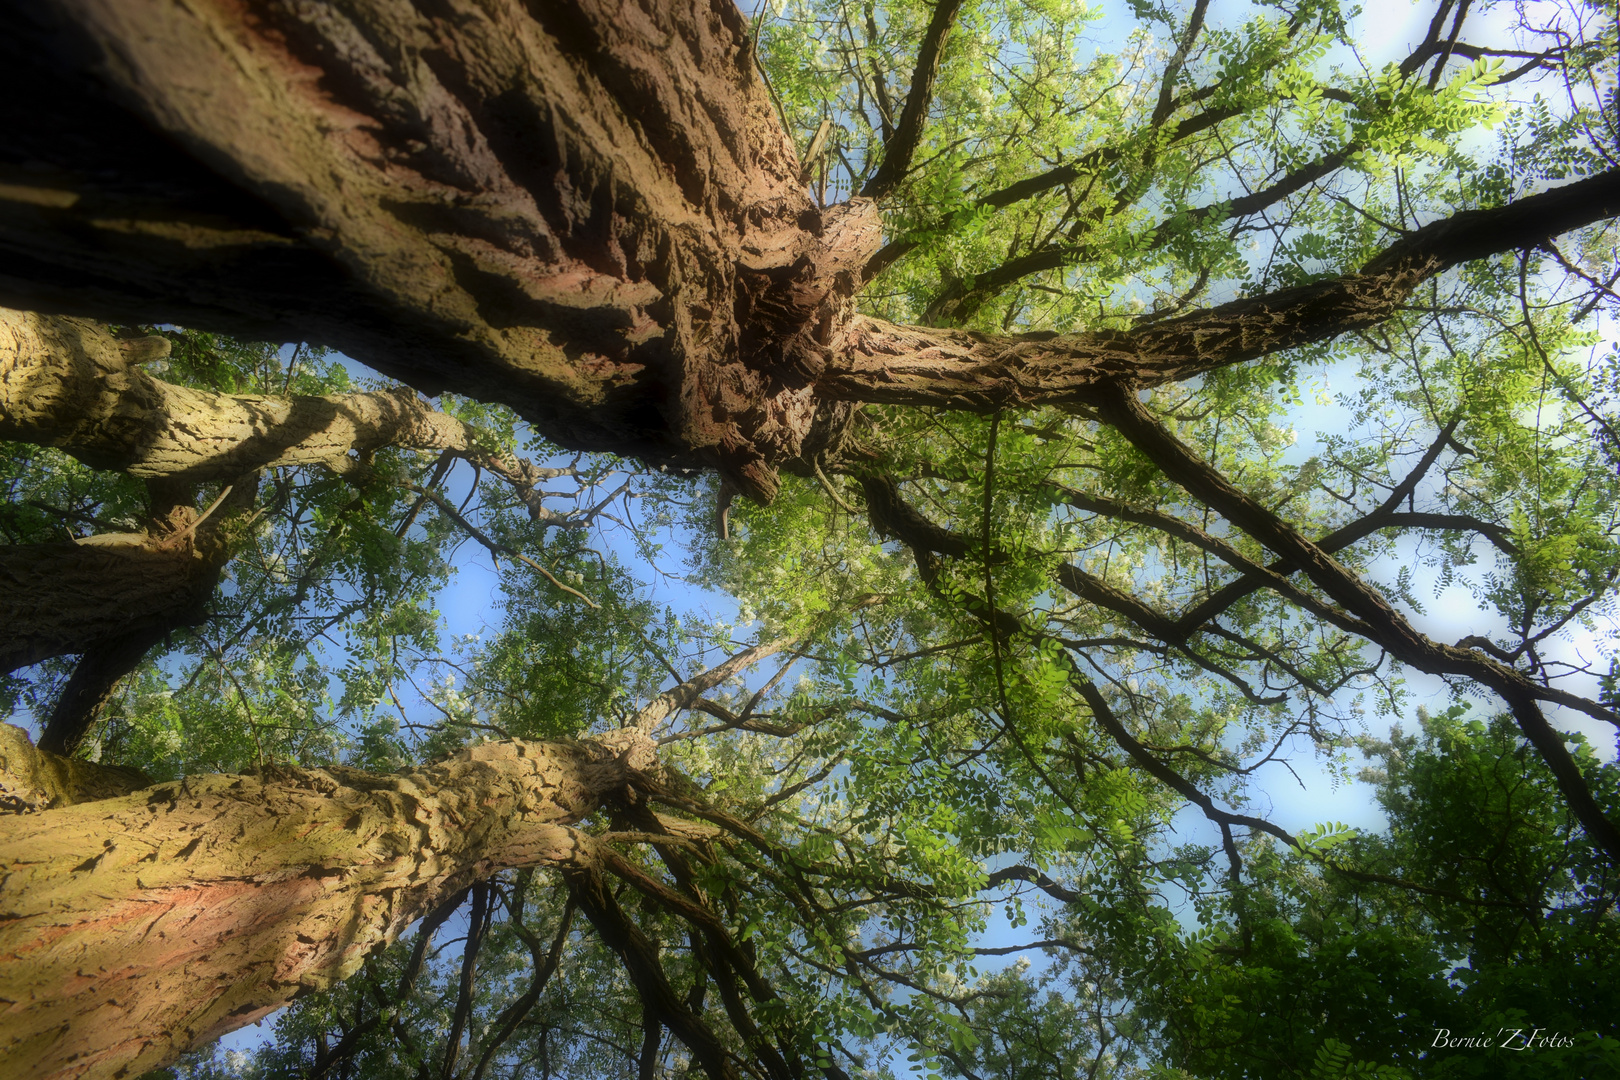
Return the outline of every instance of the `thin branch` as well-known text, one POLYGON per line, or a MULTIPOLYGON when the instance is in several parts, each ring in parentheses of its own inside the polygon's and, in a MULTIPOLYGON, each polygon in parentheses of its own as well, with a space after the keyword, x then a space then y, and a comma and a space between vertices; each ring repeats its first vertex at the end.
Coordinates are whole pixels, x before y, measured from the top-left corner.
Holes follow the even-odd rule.
POLYGON ((1565 737, 1546 720, 1536 701, 1564 704, 1618 726, 1620 718, 1593 701, 1537 683, 1524 672, 1472 651, 1438 643, 1417 631, 1381 594, 1234 485, 1168 431, 1131 390, 1115 388, 1102 408, 1103 416, 1177 484, 1298 567, 1325 594, 1369 626, 1368 638, 1405 664, 1432 674, 1465 676, 1495 691, 1508 703, 1522 731, 1545 761, 1566 801, 1594 843, 1620 863, 1620 829, 1605 815, 1565 746, 1565 737))
POLYGON ((861 197, 880 200, 891 194, 905 177, 920 141, 945 45, 962 0, 937 0, 930 22, 922 41, 907 98, 893 136, 886 144, 882 163, 861 190, 861 197))
POLYGON ((593 609, 599 609, 599 605, 584 594, 562 583, 544 566, 513 548, 490 537, 467 520, 462 514, 437 492, 408 481, 401 481, 401 485, 410 490, 417 491, 432 501, 448 517, 493 554, 502 554, 522 562, 538 572, 556 588, 577 598, 593 609))

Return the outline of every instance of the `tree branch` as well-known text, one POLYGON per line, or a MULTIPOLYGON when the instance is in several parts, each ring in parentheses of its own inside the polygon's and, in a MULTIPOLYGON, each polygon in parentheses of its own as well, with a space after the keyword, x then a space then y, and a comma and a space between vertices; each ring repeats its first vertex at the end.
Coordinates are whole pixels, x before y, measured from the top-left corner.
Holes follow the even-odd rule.
POLYGON ((15 725, 0 723, 0 815, 36 812, 127 795, 152 785, 151 779, 137 769, 102 765, 54 753, 34 746, 25 730, 15 725))
POLYGON ((1186 28, 1179 43, 1176 53, 1169 60, 1162 78, 1159 96, 1150 122, 1153 127, 1158 127, 1168 118, 1173 110, 1175 85, 1193 45, 1203 26, 1208 7, 1208 0, 1196 0, 1186 28))
POLYGON ((847 348, 830 363, 815 387, 824 398, 987 412, 1013 405, 1095 405, 1111 385, 1150 386, 1186 378, 1379 323, 1388 317, 1420 283, 1462 262, 1538 244, 1549 237, 1620 214, 1620 168, 1492 209, 1463 211, 1410 233, 1358 271, 1324 281, 1239 300, 1132 331, 1101 331, 1069 336, 1047 334, 997 335, 900 325, 858 316, 849 327, 847 348))
POLYGON ((472 906, 467 933, 464 943, 461 970, 458 984, 457 999, 445 1045, 444 1057, 440 1074, 441 1080, 454 1080, 455 1066, 460 1053, 462 1036, 471 1015, 475 985, 474 979, 478 954, 487 931, 491 906, 489 885, 482 880, 472 886, 472 906))
POLYGON ((430 500, 451 520, 493 554, 504 555, 522 562, 539 573, 556 588, 579 599, 594 610, 601 606, 584 594, 563 583, 548 569, 533 559, 508 545, 495 540, 469 521, 446 499, 435 490, 407 481, 401 481, 401 486, 417 492, 430 500))
POLYGON ((802 639, 803 635, 793 635, 780 638, 751 647, 735 654, 720 664, 689 678, 678 685, 660 694, 636 713, 627 725, 648 733, 667 717, 679 711, 697 706, 705 693, 765 658, 792 647, 802 639))
POLYGON ((77 750, 120 681, 138 667, 149 651, 177 627, 152 626, 96 643, 80 656, 67 683, 59 694, 43 727, 39 745, 41 749, 69 756, 77 750))
MULTIPOLYGON (((1097 249, 1089 243, 1067 243, 1045 247, 1008 260, 993 269, 973 275, 971 288, 958 281, 941 291, 925 312, 924 321, 932 325, 964 321, 1002 290, 1026 277, 1078 263, 1097 254, 1097 249)), ((1192 209, 1159 222, 1142 234, 1139 250, 1153 250, 1167 243, 1178 229, 1206 221, 1227 221, 1254 214, 1293 194, 1342 167, 1358 147, 1354 144, 1298 169, 1261 190, 1237 198, 1192 209)))
MULTIPOLYGON (((1006 207, 1095 174, 1124 155, 1119 146, 1107 146, 1092 150, 1077 160, 1016 182, 979 198, 965 214, 1006 207)), ((1179 122, 1167 137, 1171 144, 1239 115, 1241 110, 1229 106, 1210 110, 1179 122)), ((917 247, 918 241, 901 237, 884 246, 865 265, 862 281, 871 281, 881 272, 917 247)), ((953 216, 933 225, 929 231, 949 231, 959 220, 953 216)))
POLYGON ((738 1080, 738 1073, 726 1050, 709 1026, 675 994, 658 958, 658 949, 625 914, 609 889, 599 866, 567 868, 563 873, 575 903, 595 927, 604 944, 618 955, 645 1008, 661 1019, 691 1052, 697 1064, 713 1080, 738 1080))
POLYGON ((886 144, 883 161, 861 190, 861 196, 875 200, 887 197, 899 186, 910 166, 921 136, 947 38, 961 4, 961 0, 936 0, 934 11, 920 47, 907 98, 893 136, 886 144))
POLYGON ((1590 700, 1540 684, 1521 671, 1470 650, 1437 643, 1417 631, 1385 597, 1230 482, 1172 435, 1146 408, 1133 390, 1113 388, 1101 410, 1105 421, 1115 426, 1174 482, 1296 566, 1339 605, 1368 624, 1368 637, 1401 662, 1431 674, 1464 676, 1493 689, 1508 703, 1524 734, 1542 756, 1569 806, 1593 841, 1615 861, 1620 863, 1620 831, 1602 812, 1564 743, 1564 736, 1550 725, 1535 702, 1542 701, 1565 705, 1612 724, 1620 724, 1620 718, 1590 700))

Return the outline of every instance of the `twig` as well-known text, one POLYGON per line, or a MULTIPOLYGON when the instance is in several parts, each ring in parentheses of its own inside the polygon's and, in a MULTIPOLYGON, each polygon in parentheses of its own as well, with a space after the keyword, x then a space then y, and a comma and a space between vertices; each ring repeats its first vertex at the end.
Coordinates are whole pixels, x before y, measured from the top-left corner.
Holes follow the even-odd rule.
POLYGON ((858 512, 842 499, 822 470, 818 462, 812 461, 816 477, 834 503, 841 509, 853 516, 858 516, 858 512))
POLYGON ((503 554, 522 562, 538 572, 549 582, 562 591, 579 599, 592 609, 599 609, 600 605, 584 594, 564 584, 544 566, 513 548, 490 537, 468 521, 438 493, 409 481, 400 481, 402 486, 424 495, 435 503, 441 511, 493 554, 503 554))
POLYGON ((219 494, 200 516, 176 533, 169 539, 174 540, 183 538, 194 533, 198 527, 212 515, 232 492, 234 485, 226 485, 219 494))

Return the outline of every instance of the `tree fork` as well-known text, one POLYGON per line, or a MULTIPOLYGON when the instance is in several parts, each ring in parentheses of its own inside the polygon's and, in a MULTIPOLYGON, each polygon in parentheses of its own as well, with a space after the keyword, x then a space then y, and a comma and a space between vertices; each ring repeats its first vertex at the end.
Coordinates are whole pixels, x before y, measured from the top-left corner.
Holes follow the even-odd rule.
POLYGON ((6 1, 0 21, 0 303, 130 323, 170 322, 262 340, 307 340, 336 347, 430 394, 447 388, 511 406, 562 446, 637 454, 653 462, 720 467, 757 499, 775 492, 774 464, 816 451, 849 412, 805 389, 837 344, 862 267, 881 242, 875 206, 863 199, 823 212, 798 182, 799 162, 753 66, 748 21, 730 0, 631 9, 603 0, 537 5, 453 0, 431 19, 406 0, 374 4, 135 0, 6 1))
MULTIPOLYGON (((1620 863, 1620 829, 1603 811, 1565 745, 1565 737, 1544 717, 1541 701, 1566 705, 1613 723, 1613 713, 1595 704, 1532 682, 1523 672, 1464 648, 1436 643, 1416 631, 1384 598, 1321 549, 1246 496, 1167 431, 1129 389, 1117 389, 1103 415, 1118 428, 1171 479, 1273 550, 1351 613, 1357 621, 1341 623, 1330 610, 1318 606, 1313 613, 1353 633, 1361 634, 1403 662, 1428 673, 1466 676, 1493 690, 1507 703, 1523 734, 1549 769, 1568 806, 1596 847, 1620 863)), ((874 531, 898 538, 912 550, 923 579, 931 585, 937 573, 937 555, 963 559, 971 548, 966 539, 930 522, 900 497, 892 478, 862 478, 874 531)), ((1058 572, 1057 581, 1088 601, 1128 615, 1165 638, 1180 632, 1127 597, 1107 598, 1083 584, 1072 566, 1058 572)), ((1167 780, 1173 771, 1142 748, 1139 754, 1123 728, 1102 711, 1101 699, 1070 656, 1069 664, 1095 713, 1118 743, 1157 777, 1167 780)), ((1036 636, 1015 616, 968 596, 962 605, 984 624, 1036 636)), ((1170 785, 1193 800, 1206 799, 1188 781, 1170 785)), ((1276 827, 1253 818, 1230 821, 1276 832, 1276 827)))
POLYGON ((1507 703, 1523 734, 1541 756, 1569 807, 1593 843, 1615 863, 1620 863, 1620 825, 1607 816, 1565 745, 1566 738, 1545 718, 1540 702, 1570 706, 1598 719, 1615 723, 1614 713, 1598 704, 1534 681, 1528 673, 1465 647, 1437 643, 1416 629, 1381 593, 1227 479, 1171 433, 1130 389, 1112 387, 1102 411, 1103 419, 1121 431, 1166 477, 1293 565, 1335 603, 1367 625, 1366 636, 1403 663, 1430 674, 1466 677, 1494 691, 1507 703))
MULTIPOLYGON (((1410 233, 1370 266, 1334 280, 1235 302, 1128 333, 1010 336, 926 330, 853 315, 853 297, 883 237, 871 199, 821 209, 799 182, 800 162, 753 67, 748 21, 730 0, 627 8, 610 1, 447 0, 430 19, 407 0, 371 4, 140 0, 2 0, 0 17, 0 303, 132 323, 172 322, 259 339, 307 340, 336 347, 430 394, 448 389, 511 406, 556 443, 688 468, 717 467, 744 493, 768 502, 779 465, 801 466, 835 444, 858 401, 989 411, 1009 405, 1085 404, 1100 383, 1174 381, 1383 321, 1420 280, 1465 260, 1526 246, 1620 212, 1620 169, 1495 208, 1465 212, 1410 233)), ((942 39, 954 5, 941 2, 934 25, 942 39)))
POLYGON ((607 885, 607 878, 599 866, 582 864, 563 868, 563 875, 569 886, 571 900, 593 925, 602 941, 619 956, 647 1014, 672 1030, 690 1050, 697 1065, 713 1080, 736 1080, 740 1075, 723 1044, 702 1018, 674 993, 659 959, 657 946, 626 916, 607 885))
POLYGON ((340 981, 440 900, 504 868, 545 865, 577 868, 589 855, 581 837, 567 826, 621 795, 637 772, 657 766, 655 746, 637 732, 575 743, 500 742, 475 746, 437 764, 385 777, 340 767, 319 770, 269 768, 256 775, 196 777, 102 800, 0 818, 0 1013, 0 1072, 44 1078, 128 1077, 159 1067, 189 1048, 261 1018, 302 992, 340 981))

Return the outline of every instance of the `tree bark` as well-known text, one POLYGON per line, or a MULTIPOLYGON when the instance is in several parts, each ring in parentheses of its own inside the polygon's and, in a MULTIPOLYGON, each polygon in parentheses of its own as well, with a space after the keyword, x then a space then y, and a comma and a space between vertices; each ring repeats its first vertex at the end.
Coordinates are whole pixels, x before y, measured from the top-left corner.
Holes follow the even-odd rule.
MULTIPOLYGON (((1137 332, 1028 337, 952 333, 855 318, 852 299, 883 236, 870 199, 821 209, 799 181, 800 164, 754 69, 748 21, 730 0, 628 6, 613 0, 444 0, 431 6, 404 0, 56 0, 0 0, 0 303, 124 322, 171 322, 245 336, 330 344, 430 394, 446 388, 511 406, 556 443, 688 468, 718 466, 741 492, 768 501, 781 465, 801 466, 837 442, 856 401, 992 410, 1007 404, 1085 403, 1097 384, 1176 380, 1384 320, 1419 281, 1460 260, 1533 245, 1559 232, 1620 213, 1620 170, 1417 230, 1371 266, 1333 281, 1236 302, 1137 332)), ((941 37, 952 5, 939 5, 941 37)))
MULTIPOLYGON (((351 451, 368 452, 387 446, 445 450, 476 460, 509 480, 538 521, 547 513, 533 485, 547 470, 483 452, 467 425, 433 408, 409 388, 342 395, 284 397, 216 393, 175 385, 153 377, 140 366, 169 355, 169 340, 160 336, 125 338, 90 320, 0 309, 0 438, 57 447, 95 468, 120 470, 171 489, 209 481, 237 482, 268 467, 323 464, 353 479, 351 451)), ((0 599, 0 666, 6 671, 64 653, 85 653, 54 711, 41 745, 57 753, 72 753, 106 696, 155 643, 173 630, 200 622, 233 546, 229 512, 218 515, 195 537, 187 519, 161 523, 152 533, 103 536, 72 542, 0 548, 0 581, 11 586, 0 599)))
POLYGON ((409 389, 339 395, 283 397, 217 393, 170 384, 148 374, 138 365, 169 355, 166 338, 117 339, 106 327, 90 321, 0 309, 0 439, 58 447, 94 468, 123 471, 142 478, 191 482, 224 481, 271 466, 331 464, 342 471, 347 453, 391 446, 468 451, 474 445, 464 424, 436 410, 409 389))
POLYGON ((222 563, 218 544, 199 543, 194 530, 183 528, 169 533, 106 534, 83 540, 0 546, 0 672, 8 672, 59 655, 81 653, 129 636, 199 624, 205 618, 222 563))
POLYGON ((591 858, 589 843, 567 827, 624 791, 633 774, 656 767, 655 746, 634 731, 616 739, 574 743, 502 742, 475 746, 441 763, 387 777, 339 767, 322 770, 268 769, 255 776, 203 776, 94 802, 0 819, 0 889, 6 917, 0 921, 0 1073, 41 1078, 129 1077, 159 1067, 192 1046, 254 1021, 308 989, 328 986, 356 970, 368 953, 386 944, 439 901, 500 869, 544 865, 577 867, 591 858))
POLYGON ((44 724, 39 744, 41 749, 60 755, 70 755, 77 751, 120 681, 137 668, 148 652, 162 641, 171 630, 162 626, 151 626, 99 642, 83 652, 55 702, 44 724))
POLYGON ((139 0, 71 0, 46 6, 10 0, 0 10, 0 246, 0 303, 124 322, 171 322, 248 337, 328 343, 429 393, 445 388, 510 404, 562 445, 637 453, 654 460, 723 466, 756 496, 774 490, 767 462, 798 455, 822 428, 807 382, 821 367, 864 264, 882 239, 870 201, 822 212, 798 182, 799 162, 753 67, 747 20, 730 0, 640 7, 599 0, 552 4, 451 0, 428 11, 404 0, 368 4, 139 0))
POLYGON ((23 729, 9 724, 0 724, 0 815, 34 812, 127 795, 151 785, 151 779, 135 769, 103 765, 43 751, 34 746, 23 729))
POLYGON ((1496 208, 1464 211, 1411 232, 1356 272, 1199 311, 1138 330, 1011 336, 893 324, 857 316, 846 333, 847 350, 828 368, 815 389, 827 398, 985 412, 1016 406, 1105 404, 1120 386, 1145 387, 1173 382, 1378 324, 1391 317, 1419 284, 1460 263, 1535 245, 1552 236, 1620 214, 1620 169, 1615 169, 1496 208))

